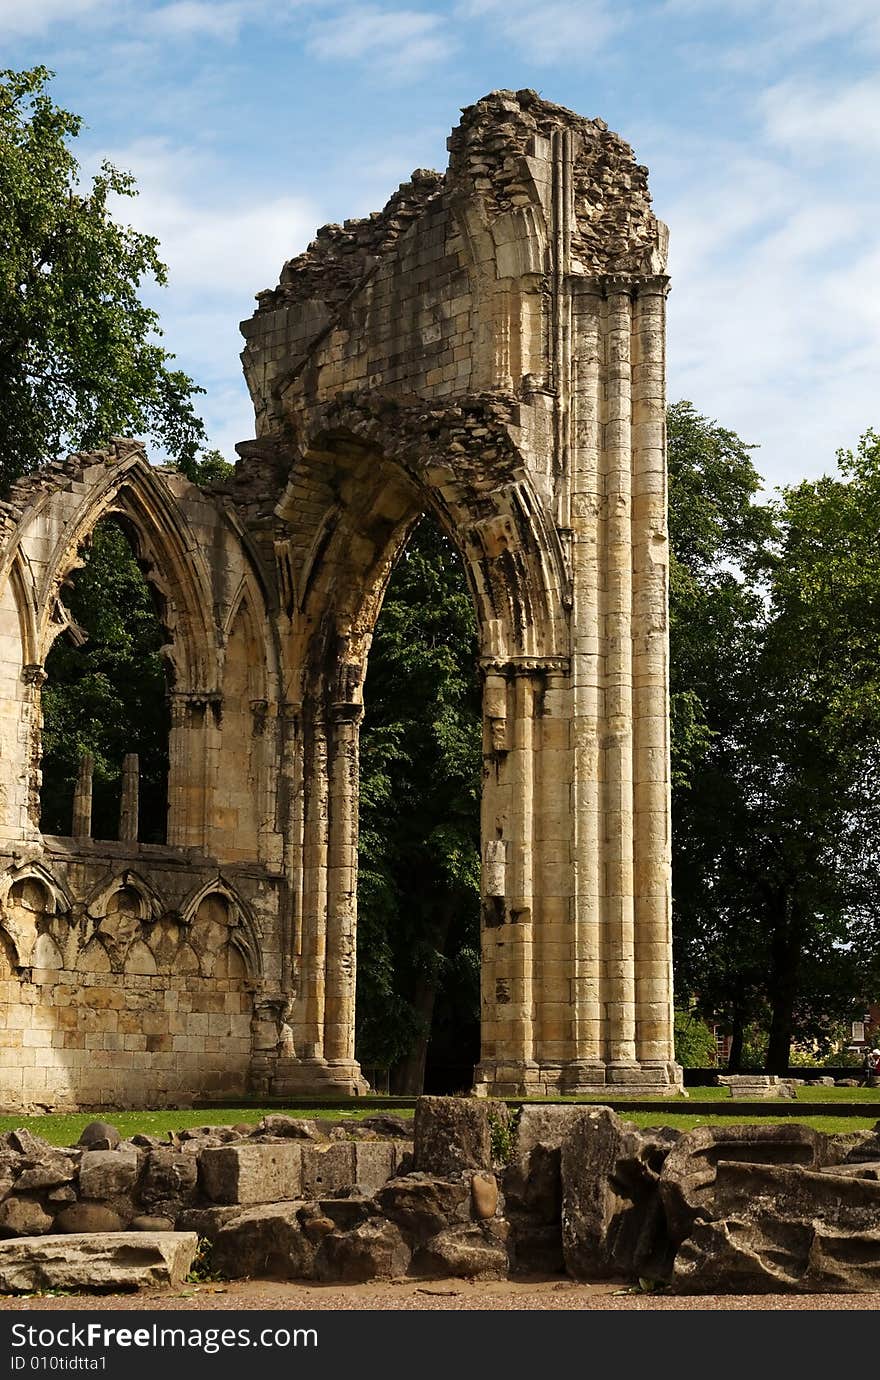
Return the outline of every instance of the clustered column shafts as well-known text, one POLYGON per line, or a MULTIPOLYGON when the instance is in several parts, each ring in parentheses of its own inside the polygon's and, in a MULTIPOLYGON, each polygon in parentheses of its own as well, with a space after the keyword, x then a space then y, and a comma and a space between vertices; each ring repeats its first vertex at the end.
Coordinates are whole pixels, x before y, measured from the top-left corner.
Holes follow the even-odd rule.
POLYGON ((573 1078, 589 1080, 598 1070, 604 1078, 601 897, 603 888, 602 825, 599 796, 601 723, 604 700, 604 640, 600 602, 603 551, 601 514, 605 496, 602 470, 604 337, 603 324, 603 296, 600 284, 581 280, 575 287, 575 315, 578 350, 575 384, 576 401, 572 495, 572 700, 573 806, 572 829, 573 898, 573 940, 571 1001, 573 1078))
POLYGON ((359 727, 363 712, 361 705, 344 703, 332 706, 332 756, 329 763, 329 820, 327 926, 327 984, 324 1053, 329 1063, 354 1063, 356 962, 357 860, 359 777, 359 727))
POLYGON ((633 884, 633 760, 632 727, 633 701, 632 550, 631 506, 632 462, 631 287, 612 283, 608 289, 606 326, 605 475, 604 710, 602 732, 605 893, 603 911, 603 996, 607 1025, 607 1054, 609 1065, 624 1068, 635 1064, 634 911, 633 884))
POLYGON ((637 639, 633 666, 635 691, 633 728, 635 771, 634 775, 637 1014, 637 1057, 646 1064, 663 1064, 673 1060, 670 873, 671 863, 668 680, 669 634, 667 610, 669 569, 665 440, 665 305, 668 283, 660 277, 639 283, 635 297, 633 327, 633 594, 637 639))

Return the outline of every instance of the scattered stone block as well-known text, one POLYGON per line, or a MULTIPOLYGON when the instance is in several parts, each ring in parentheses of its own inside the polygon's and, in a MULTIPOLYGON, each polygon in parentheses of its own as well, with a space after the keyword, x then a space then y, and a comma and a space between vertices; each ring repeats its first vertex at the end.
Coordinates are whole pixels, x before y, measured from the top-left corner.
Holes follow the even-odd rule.
POLYGON ((26 1197, 12 1196, 0 1202, 0 1236, 27 1237, 34 1237, 51 1231, 53 1227, 53 1218, 38 1200, 26 1197))
POLYGON ((414 1121, 414 1164, 417 1171, 440 1176, 453 1176, 464 1170, 492 1169, 492 1120, 506 1124, 509 1118, 506 1104, 483 1099, 427 1096, 418 1098, 414 1121))
POLYGON ((410 1244, 421 1244, 454 1223, 466 1222, 470 1216, 470 1186, 463 1177, 449 1180, 421 1173, 412 1174, 389 1181, 376 1196, 376 1203, 381 1213, 400 1227, 410 1244))
POLYGON ((302 1199, 302 1146, 297 1140, 286 1143, 253 1143, 206 1148, 198 1155, 201 1181, 208 1198, 217 1203, 246 1205, 298 1200, 302 1199))
POLYGON ((79 1292, 117 1292, 141 1289, 181 1286, 191 1268, 199 1242, 194 1233, 163 1232, 159 1233, 122 1233, 29 1237, 10 1242, 0 1242, 0 1293, 29 1293, 52 1290, 79 1292))
POLYGON ((509 1270, 508 1250, 502 1233, 493 1230, 489 1223, 480 1222, 449 1227, 435 1236, 418 1251, 413 1261, 413 1273, 423 1275, 487 1280, 507 1278, 509 1270))
POLYGON ((101 1121, 95 1121, 88 1124, 83 1130, 77 1143, 80 1148, 92 1150, 111 1150, 116 1148, 122 1139, 118 1130, 114 1125, 101 1121))
POLYGON ((314 1265, 314 1244, 304 1229, 300 1214, 303 1204, 296 1202, 261 1205, 243 1210, 218 1230, 213 1238, 212 1259, 218 1270, 229 1278, 311 1278, 314 1265))
POLYGON ((406 1274, 410 1264, 411 1252, 399 1228, 392 1222, 378 1218, 367 1221, 347 1232, 334 1232, 325 1236, 318 1248, 315 1258, 315 1275, 324 1282, 361 1283, 372 1280, 397 1278, 406 1274))
POLYGON ((121 1232, 125 1224, 120 1214, 111 1208, 97 1203, 79 1202, 70 1205, 59 1214, 56 1220, 56 1227, 59 1232, 72 1234, 113 1233, 121 1232))
POLYGON ((134 1148, 120 1148, 113 1150, 88 1150, 82 1153, 79 1170, 79 1191, 83 1198, 101 1200, 111 1199, 131 1192, 138 1178, 139 1164, 138 1153, 134 1148))

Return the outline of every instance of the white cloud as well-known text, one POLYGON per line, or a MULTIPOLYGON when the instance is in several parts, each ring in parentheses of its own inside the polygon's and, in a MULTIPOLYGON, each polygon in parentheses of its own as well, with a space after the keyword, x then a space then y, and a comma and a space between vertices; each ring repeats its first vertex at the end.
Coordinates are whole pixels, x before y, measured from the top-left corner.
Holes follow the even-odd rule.
POLYGON ((440 15, 411 9, 388 10, 369 7, 347 7, 330 18, 319 21, 310 28, 305 49, 310 55, 326 61, 350 61, 366 63, 385 80, 409 81, 452 54, 454 43, 440 15))
POLYGON ((532 62, 541 65, 562 61, 587 61, 606 45, 628 18, 623 4, 611 5, 605 0, 547 0, 538 6, 531 0, 461 0, 456 11, 462 19, 483 19, 491 23, 493 37, 499 36, 520 50, 532 62))
POLYGON ((142 15, 142 23, 147 32, 157 37, 166 37, 174 39, 187 39, 195 37, 208 37, 227 40, 235 39, 243 23, 248 17, 256 12, 255 6, 243 0, 174 0, 142 15))
POLYGON ((69 24, 100 11, 109 11, 114 0, 0 0, 0 35, 6 38, 24 38, 44 35, 58 22, 69 24))
POLYGON ((771 486, 833 469, 837 447, 851 446, 868 425, 878 423, 876 379, 880 373, 880 198, 871 187, 838 196, 834 187, 782 161, 771 149, 759 154, 733 142, 679 138, 648 152, 660 212, 670 224, 672 291, 669 306, 669 397, 684 397, 761 447, 754 461, 771 486))
POLYGON ((773 142, 814 159, 823 159, 836 149, 869 152, 880 152, 880 73, 870 78, 833 87, 795 80, 780 83, 765 91, 760 102, 766 134, 773 142))

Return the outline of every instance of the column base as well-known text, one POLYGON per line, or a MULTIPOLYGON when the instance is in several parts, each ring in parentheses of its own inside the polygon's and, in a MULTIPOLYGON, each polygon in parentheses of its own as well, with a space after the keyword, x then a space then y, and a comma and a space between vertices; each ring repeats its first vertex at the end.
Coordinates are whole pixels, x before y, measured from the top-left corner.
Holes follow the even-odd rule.
POLYGON ((540 1064, 532 1061, 520 1064, 481 1062, 475 1070, 473 1095, 491 1097, 571 1097, 605 1092, 635 1096, 687 1096, 683 1086, 683 1070, 675 1062, 652 1063, 606 1063, 599 1061, 572 1061, 540 1064))
POLYGON ((356 1061, 329 1061, 319 1058, 299 1060, 288 1055, 274 1058, 266 1069, 254 1070, 256 1076, 252 1082, 272 1098, 301 1096, 316 1097, 354 1097, 369 1094, 370 1088, 356 1061))

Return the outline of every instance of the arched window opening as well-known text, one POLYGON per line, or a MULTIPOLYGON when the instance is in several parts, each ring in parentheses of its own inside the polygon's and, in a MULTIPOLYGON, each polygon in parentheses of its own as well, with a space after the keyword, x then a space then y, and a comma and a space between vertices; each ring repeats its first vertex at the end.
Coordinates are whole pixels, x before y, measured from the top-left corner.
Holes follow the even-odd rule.
POLYGON ((45 662, 47 677, 43 690, 41 829, 48 834, 74 834, 73 800, 84 757, 92 755, 91 835, 97 839, 136 838, 149 843, 164 843, 166 834, 169 714, 167 692, 167 663, 160 650, 168 640, 159 618, 158 597, 139 566, 131 535, 120 518, 104 518, 94 529, 81 567, 72 574, 63 595, 71 624, 57 637, 45 662), (136 819, 120 820, 127 806, 130 815, 134 800, 136 819), (130 754, 137 754, 137 781, 131 782, 136 767, 130 754), (129 779, 123 791, 124 771, 129 779))
POLYGON ((479 810, 481 767, 481 713, 475 613, 458 551, 436 522, 426 515, 413 533, 391 576, 373 638, 365 687, 365 716, 361 732, 358 925, 357 1058, 375 1085, 405 1094, 470 1087, 479 1052, 479 810))

